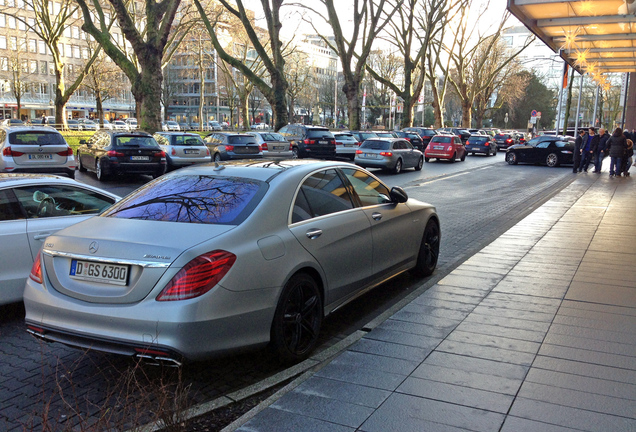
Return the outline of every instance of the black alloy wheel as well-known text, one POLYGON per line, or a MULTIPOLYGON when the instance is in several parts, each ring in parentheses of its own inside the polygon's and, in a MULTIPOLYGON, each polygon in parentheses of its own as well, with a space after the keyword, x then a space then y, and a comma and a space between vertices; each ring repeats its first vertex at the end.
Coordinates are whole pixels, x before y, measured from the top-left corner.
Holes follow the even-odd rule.
POLYGON ((416 265, 411 271, 416 277, 423 277, 430 276, 434 271, 438 261, 441 236, 439 225, 436 220, 430 219, 425 227, 419 252, 416 265))
POLYGON ((415 167, 416 172, 417 171, 421 171, 423 167, 424 159, 421 155, 418 161, 418 163, 415 167))
POLYGON ((78 169, 81 172, 86 172, 87 170, 82 163, 82 161, 80 157, 80 153, 78 151, 77 153, 78 169))
POLYGON ((518 163, 516 155, 514 152, 507 152, 506 155, 506 162, 510 165, 515 165, 518 163))
POLYGON ((402 170, 402 160, 398 158, 398 159, 392 171, 393 171, 393 174, 399 174, 402 170))
POLYGON ((283 362, 296 362, 304 359, 312 352, 316 345, 323 317, 322 300, 317 283, 312 277, 304 273, 298 273, 291 277, 284 288, 277 306, 272 325, 271 334, 271 344, 283 362))
POLYGON ((95 169, 97 180, 100 181, 105 181, 107 177, 104 172, 103 168, 103 164, 100 158, 96 162, 96 171, 95 169))
POLYGON ((550 153, 546 158, 546 165, 549 167, 556 167, 559 165, 559 161, 558 156, 556 153, 550 153))

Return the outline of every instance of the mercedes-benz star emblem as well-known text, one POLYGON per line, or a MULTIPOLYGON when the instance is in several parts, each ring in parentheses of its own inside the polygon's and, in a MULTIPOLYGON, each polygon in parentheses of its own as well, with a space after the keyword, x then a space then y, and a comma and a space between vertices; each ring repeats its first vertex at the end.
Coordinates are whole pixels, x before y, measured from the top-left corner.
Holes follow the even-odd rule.
POLYGON ((99 245, 97 241, 94 241, 90 243, 89 248, 89 252, 93 254, 97 252, 99 247, 99 245))

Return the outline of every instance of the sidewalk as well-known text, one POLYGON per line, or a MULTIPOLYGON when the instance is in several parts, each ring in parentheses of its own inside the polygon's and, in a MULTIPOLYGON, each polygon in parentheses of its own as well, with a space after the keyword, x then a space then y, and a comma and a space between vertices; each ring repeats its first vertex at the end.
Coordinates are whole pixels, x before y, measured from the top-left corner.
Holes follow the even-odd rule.
POLYGON ((633 224, 636 213, 636 178, 609 179, 607 172, 601 175, 582 173, 572 184, 377 327, 328 364, 237 428, 241 431, 329 431, 404 432, 473 430, 478 431, 636 431, 636 233, 633 224))

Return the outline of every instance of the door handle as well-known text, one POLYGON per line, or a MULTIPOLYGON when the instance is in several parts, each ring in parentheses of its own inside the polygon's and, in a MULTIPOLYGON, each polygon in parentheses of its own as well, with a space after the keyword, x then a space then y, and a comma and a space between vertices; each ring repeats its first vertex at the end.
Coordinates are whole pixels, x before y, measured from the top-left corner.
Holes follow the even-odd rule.
POLYGON ((44 233, 40 234, 34 235, 34 240, 43 240, 52 234, 50 233, 44 233))
POLYGON ((381 220, 382 218, 382 214, 378 212, 374 212, 372 215, 372 218, 377 221, 381 220))
POLYGON ((310 239, 315 239, 319 237, 322 233, 322 230, 318 229, 311 229, 306 232, 306 236, 310 239))

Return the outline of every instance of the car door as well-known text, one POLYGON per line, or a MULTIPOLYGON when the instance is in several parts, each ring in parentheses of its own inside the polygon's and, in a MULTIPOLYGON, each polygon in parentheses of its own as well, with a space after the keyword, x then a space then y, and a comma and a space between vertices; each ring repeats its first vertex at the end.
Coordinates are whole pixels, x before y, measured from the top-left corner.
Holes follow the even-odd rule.
POLYGON ((0 189, 0 244, 4 246, 0 248, 0 305, 15 302, 21 300, 25 282, 33 262, 26 230, 26 217, 22 212, 12 189, 0 189))
POLYGON ((42 246, 45 238, 61 229, 82 221, 98 213, 115 202, 115 199, 91 190, 69 185, 53 184, 40 184, 17 187, 13 190, 24 214, 26 214, 26 233, 31 254, 33 260, 42 246))
POLYGON ((405 149, 404 151, 406 155, 405 158, 408 162, 407 167, 414 167, 418 164, 420 155, 416 150, 414 146, 408 141, 404 140, 402 145, 405 149))
POLYGON ((460 137, 456 136, 453 139, 455 150, 458 158, 460 158, 460 159, 464 157, 466 151, 465 146, 462 141, 460 137))
POLYGON ((323 270, 327 283, 325 291, 325 305, 337 303, 355 294, 371 275, 373 248, 369 221, 363 209, 354 207, 349 191, 339 174, 334 168, 317 172, 306 178, 300 186, 293 204, 291 231, 299 242, 316 260, 323 270))
POLYGON ((386 274, 391 274, 400 269, 415 257, 421 238, 413 234, 413 229, 416 225, 413 215, 407 205, 403 203, 399 204, 390 201, 390 191, 381 181, 362 170, 354 168, 342 168, 342 172, 353 188, 356 196, 366 215, 371 226, 373 245, 373 273, 375 277, 386 274))

